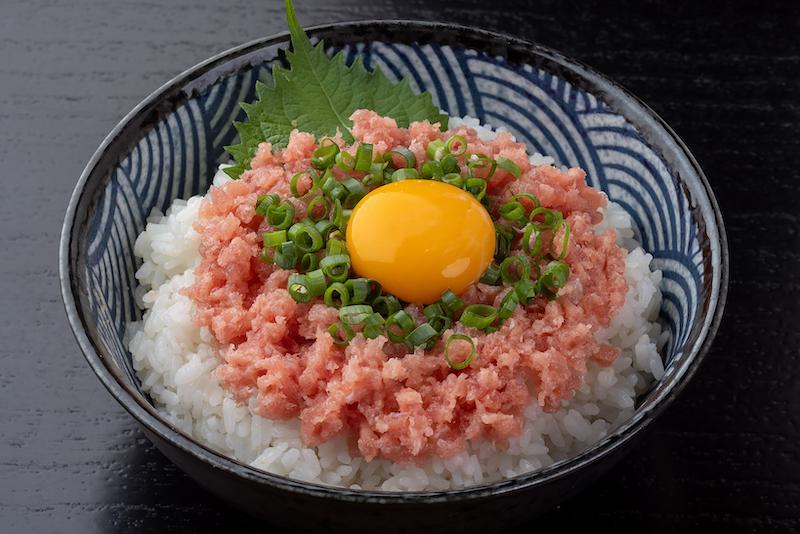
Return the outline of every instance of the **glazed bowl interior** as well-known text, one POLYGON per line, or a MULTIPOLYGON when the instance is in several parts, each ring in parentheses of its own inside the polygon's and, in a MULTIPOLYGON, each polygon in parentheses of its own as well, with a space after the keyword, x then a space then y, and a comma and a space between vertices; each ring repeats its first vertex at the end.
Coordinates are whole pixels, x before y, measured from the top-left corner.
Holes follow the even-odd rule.
MULTIPOLYGON (((721 217, 701 170, 680 140, 656 115, 634 97, 594 71, 551 50, 510 37, 457 26, 402 22, 364 22, 321 27, 308 31, 313 36, 325 39, 332 52, 342 50, 349 62, 360 54, 368 67, 379 67, 391 78, 409 77, 415 89, 431 91, 434 101, 451 116, 474 116, 484 123, 508 129, 531 150, 554 157, 557 165, 585 168, 589 182, 626 209, 634 221, 637 237, 663 274, 660 320, 669 337, 662 354, 666 372, 639 400, 634 417, 607 438, 580 455, 537 472, 493 485, 441 493, 445 496, 493 493, 528 486, 596 461, 632 437, 673 398, 690 377, 711 341, 722 311, 727 280, 727 253, 721 217)), ((141 318, 133 298, 139 261, 133 254, 133 244, 153 209, 165 210, 174 199, 205 193, 218 164, 229 160, 223 148, 236 139, 232 121, 244 119, 238 102, 253 99, 255 80, 269 80, 272 65, 284 60, 280 50, 289 45, 286 34, 251 43, 224 53, 180 75, 144 101, 115 128, 89 163, 71 200, 62 236, 60 269, 67 312, 79 342, 92 367, 112 394, 150 431, 175 446, 221 468, 277 486, 354 499, 392 499, 392 493, 341 490, 292 481, 250 468, 214 453, 171 427, 157 412, 139 385, 123 336, 128 323, 141 318)), ((420 493, 421 498, 434 498, 434 493, 420 493)))

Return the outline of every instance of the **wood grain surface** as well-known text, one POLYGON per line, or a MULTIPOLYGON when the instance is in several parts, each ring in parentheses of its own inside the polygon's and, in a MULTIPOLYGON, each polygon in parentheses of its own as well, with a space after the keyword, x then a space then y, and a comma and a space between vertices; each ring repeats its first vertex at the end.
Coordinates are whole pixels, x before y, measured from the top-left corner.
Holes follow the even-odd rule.
MULTIPOLYGON (((542 42, 594 66, 633 91, 667 120, 689 145, 707 173, 721 205, 730 238, 732 276, 727 311, 714 348, 690 385, 623 463, 593 487, 546 516, 529 523, 525 530, 610 527, 636 532, 797 532, 800 528, 800 180, 800 6, 795 2, 673 2, 445 0, 296 0, 306 25, 347 19, 402 18, 455 21, 505 31, 542 42)), ((0 375, 0 532, 272 531, 208 495, 158 453, 92 374, 72 338, 61 304, 57 274, 57 241, 68 197, 82 169, 102 138, 129 109, 173 75, 209 56, 240 43, 285 29, 280 0, 1 0, 0 5, 0 375)))

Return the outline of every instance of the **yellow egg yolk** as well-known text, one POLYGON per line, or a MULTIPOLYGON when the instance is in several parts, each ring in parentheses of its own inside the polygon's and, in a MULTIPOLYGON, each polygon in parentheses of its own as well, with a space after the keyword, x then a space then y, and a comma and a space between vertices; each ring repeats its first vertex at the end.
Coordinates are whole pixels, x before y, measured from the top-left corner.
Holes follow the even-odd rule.
POLYGON ((470 193, 451 185, 431 180, 404 180, 376 188, 364 197, 353 210, 346 229, 346 242, 355 272, 360 276, 373 279, 381 283, 385 291, 407 302, 425 304, 436 302, 445 290, 449 289, 458 294, 477 281, 490 264, 495 249, 495 234, 493 222, 488 212, 470 193))

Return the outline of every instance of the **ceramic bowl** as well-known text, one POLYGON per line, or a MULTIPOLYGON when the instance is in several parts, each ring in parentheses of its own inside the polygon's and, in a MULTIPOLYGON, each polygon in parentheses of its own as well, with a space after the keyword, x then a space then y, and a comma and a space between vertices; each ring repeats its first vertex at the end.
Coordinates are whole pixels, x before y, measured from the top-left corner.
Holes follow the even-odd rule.
POLYGON ((133 415, 157 447, 203 486, 240 507, 283 527, 318 531, 403 531, 423 525, 429 532, 495 530, 545 510, 589 484, 621 457, 638 434, 671 402, 691 377, 715 335, 724 304, 728 274, 725 234, 717 204, 700 167, 676 134, 650 109, 624 89, 584 65, 550 49, 509 36, 453 25, 396 21, 368 21, 311 28, 310 36, 325 39, 331 50, 344 50, 349 60, 362 55, 367 66, 380 66, 391 78, 409 77, 415 89, 431 91, 434 101, 451 115, 476 117, 486 124, 506 127, 533 150, 554 157, 558 165, 583 167, 590 182, 630 212, 643 247, 654 256, 654 266, 663 271, 661 322, 670 335, 662 355, 667 373, 638 400, 634 417, 584 453, 534 473, 490 485, 445 492, 398 493, 339 489, 301 482, 262 472, 216 453, 173 428, 158 413, 140 387, 122 337, 127 323, 141 318, 133 297, 137 261, 132 247, 153 207, 165 210, 173 200, 205 192, 218 164, 228 159, 222 148, 236 139, 231 121, 244 118, 238 102, 253 99, 255 80, 268 78, 273 64, 282 60, 289 36, 283 34, 252 42, 218 55, 180 74, 138 105, 112 131, 93 156, 79 180, 68 208, 61 237, 60 271, 64 303, 75 335, 92 369, 115 398, 133 415))

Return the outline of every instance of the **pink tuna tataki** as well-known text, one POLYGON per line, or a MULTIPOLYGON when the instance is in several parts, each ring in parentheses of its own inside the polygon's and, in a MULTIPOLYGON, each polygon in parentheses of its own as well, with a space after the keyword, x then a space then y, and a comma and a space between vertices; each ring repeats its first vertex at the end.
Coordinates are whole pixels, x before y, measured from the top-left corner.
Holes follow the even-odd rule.
MULTIPOLYGON (((289 180, 294 173, 308 168, 315 143, 312 135, 294 131, 286 149, 277 151, 263 143, 242 179, 211 189, 195 227, 201 236, 201 262, 196 271, 196 283, 186 291, 196 304, 196 323, 210 329, 219 344, 221 363, 216 373, 224 385, 242 404, 255 394, 258 414, 272 419, 300 418, 303 440, 312 446, 344 433, 366 459, 380 457, 402 462, 417 461, 430 455, 449 457, 463 450, 467 440, 488 439, 501 446, 521 431, 525 406, 537 401, 545 411, 554 411, 580 387, 589 360, 609 366, 617 356, 617 349, 595 342, 594 330, 607 324, 624 301, 627 288, 623 275, 625 252, 616 245, 614 233, 596 235, 593 225, 602 218, 597 210, 606 204, 605 195, 586 185, 584 172, 577 168, 562 172, 550 166, 531 167, 524 146, 512 140, 509 133, 500 133, 494 141, 480 141, 475 131, 464 127, 445 133, 427 122, 414 123, 408 128, 399 128, 393 120, 362 109, 352 115, 355 140, 372 143, 378 153, 400 145, 411 149, 421 163, 428 141, 457 133, 467 138, 471 151, 509 158, 523 170, 519 180, 499 169, 490 184, 491 197, 501 200, 521 191, 534 193, 545 206, 562 211, 573 229, 566 261, 570 267, 570 281, 553 302, 538 298, 525 308, 519 307, 497 332, 488 334, 459 326, 476 341, 477 355, 468 369, 455 373, 445 364, 441 340, 432 350, 412 352, 381 337, 370 341, 359 334, 345 349, 335 345, 326 328, 338 320, 337 311, 320 303, 298 304, 285 289, 289 272, 261 262, 261 233, 271 229, 253 210, 258 196, 271 191, 289 199, 289 180)), ((477 283, 461 296, 466 302, 498 305, 506 289, 477 283)), ((303 204, 297 200, 296 220, 305 216, 303 204)), ((417 318, 422 316, 419 306, 408 306, 408 311, 417 318)))

